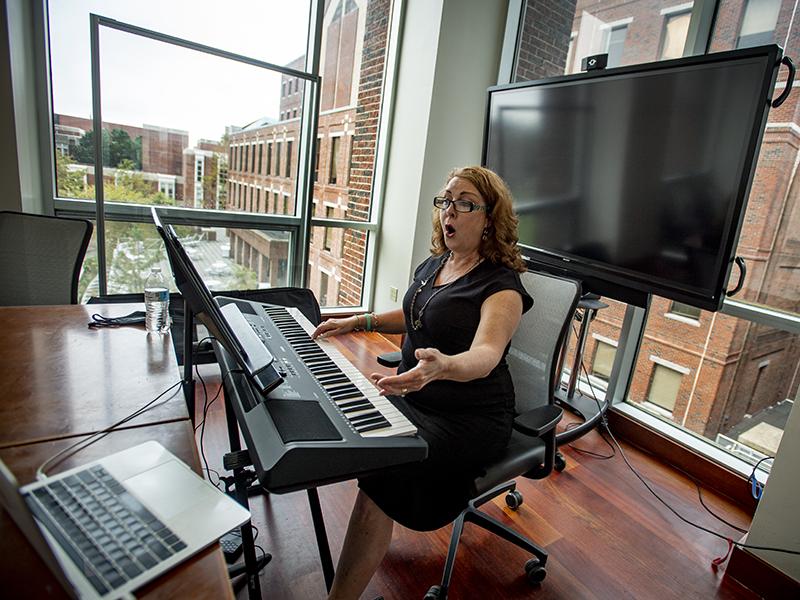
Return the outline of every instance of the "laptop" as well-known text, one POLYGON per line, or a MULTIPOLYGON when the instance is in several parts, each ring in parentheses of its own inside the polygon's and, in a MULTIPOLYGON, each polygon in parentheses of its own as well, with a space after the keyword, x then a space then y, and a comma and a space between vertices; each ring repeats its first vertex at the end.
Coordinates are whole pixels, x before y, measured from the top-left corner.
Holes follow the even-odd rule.
POLYGON ((181 461, 157 442, 150 441, 20 488, 10 470, 0 460, 0 502, 70 595, 77 598, 116 598, 128 596, 135 590, 219 539, 225 533, 249 520, 250 512, 194 473, 181 461))

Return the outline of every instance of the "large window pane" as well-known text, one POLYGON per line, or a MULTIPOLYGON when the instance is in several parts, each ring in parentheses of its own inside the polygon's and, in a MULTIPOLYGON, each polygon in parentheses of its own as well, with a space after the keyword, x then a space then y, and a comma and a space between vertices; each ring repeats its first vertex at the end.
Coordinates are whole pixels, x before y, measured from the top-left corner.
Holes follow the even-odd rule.
POLYGON ((685 13, 685 20, 672 10, 676 6, 686 6, 681 3, 640 0, 621 2, 614 0, 583 1, 559 3, 558 8, 549 4, 527 0, 515 81, 525 81, 569 73, 580 72, 582 59, 591 55, 607 53, 609 67, 649 62, 682 55, 687 33, 689 13, 685 13))
MULTIPOLYGON (((799 93, 793 92, 781 108, 770 111, 736 253, 745 258, 748 274, 738 299, 793 313, 800 312, 800 231, 796 218, 800 207, 800 188, 793 184, 796 178, 800 143, 800 114, 797 110, 799 93)), ((791 18, 796 5, 795 0, 757 0, 741 1, 723 0, 720 4, 711 46, 712 51, 723 51, 746 45, 777 43, 783 46, 787 56, 796 57, 800 48, 800 37, 797 32, 797 20, 791 18)), ((780 69, 776 94, 783 88, 787 70, 780 69)), ((732 282, 739 275, 734 268, 732 282)))
POLYGON ((669 422, 721 446, 746 460, 756 460, 763 455, 774 455, 798 389, 800 358, 800 336, 719 313, 700 312, 697 320, 672 318, 672 302, 663 298, 653 298, 628 401, 669 422))

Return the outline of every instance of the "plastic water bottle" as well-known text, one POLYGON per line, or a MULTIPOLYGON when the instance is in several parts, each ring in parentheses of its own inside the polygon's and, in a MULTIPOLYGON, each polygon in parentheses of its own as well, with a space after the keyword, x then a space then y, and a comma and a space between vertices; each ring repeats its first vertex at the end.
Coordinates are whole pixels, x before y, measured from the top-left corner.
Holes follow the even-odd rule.
POLYGON ((161 272, 161 268, 153 267, 146 280, 144 294, 146 314, 145 325, 148 333, 165 333, 169 331, 170 325, 169 313, 168 309, 169 303, 169 291, 161 272))

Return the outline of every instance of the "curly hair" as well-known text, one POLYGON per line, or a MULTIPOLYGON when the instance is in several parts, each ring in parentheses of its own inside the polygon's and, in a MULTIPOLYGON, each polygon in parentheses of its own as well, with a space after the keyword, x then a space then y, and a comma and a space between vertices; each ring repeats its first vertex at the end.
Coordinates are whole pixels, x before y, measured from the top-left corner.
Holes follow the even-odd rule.
MULTIPOLYGON (((506 183, 493 171, 481 166, 470 166, 453 169, 447 176, 447 183, 454 177, 465 179, 474 185, 488 208, 486 234, 480 241, 479 252, 482 257, 496 264, 502 264, 518 272, 525 272, 526 265, 517 246, 518 238, 518 219, 513 209, 511 193, 506 183)), ((437 257, 447 250, 443 231, 439 217, 439 209, 434 208, 432 216, 433 228, 431 243, 431 253, 437 257)))

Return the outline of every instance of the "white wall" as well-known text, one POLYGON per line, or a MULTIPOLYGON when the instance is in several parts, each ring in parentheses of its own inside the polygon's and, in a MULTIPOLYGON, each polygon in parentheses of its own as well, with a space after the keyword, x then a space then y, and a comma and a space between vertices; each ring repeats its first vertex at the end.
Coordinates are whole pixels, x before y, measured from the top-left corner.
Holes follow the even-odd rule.
MULTIPOLYGON (((43 119, 38 115, 36 97, 36 69, 34 55, 33 15, 35 10, 42 10, 35 3, 28 0, 3 0, 3 8, 7 17, 8 37, 8 55, 3 54, 0 60, 8 61, 10 79, 1 83, 10 86, 13 100, 13 115, 4 114, 4 128, 8 122, 10 131, 4 131, 4 139, 16 140, 16 161, 11 163, 12 167, 18 173, 19 191, 5 196, 1 202, 5 209, 39 213, 45 213, 40 172, 40 148, 39 143, 40 127, 46 127, 50 119, 45 115, 43 119)), ((3 146, 0 161, 10 161, 14 158, 3 146)))
POLYGON ((429 255, 432 199, 444 186, 447 173, 454 167, 480 163, 487 86, 496 84, 508 2, 477 0, 408 0, 400 48, 392 133, 389 152, 374 301, 375 308, 378 312, 399 308, 415 267, 429 255), (390 300, 389 291, 391 285, 399 290, 397 302, 390 300))
MULTIPOLYGON (((800 550, 800 481, 797 458, 800 454, 800 411, 797 406, 800 396, 800 391, 795 400, 795 404, 789 416, 771 472, 751 524, 746 543, 758 546, 773 547, 800 550)), ((754 554, 796 580, 800 582, 800 556, 761 550, 752 550, 754 554)))

